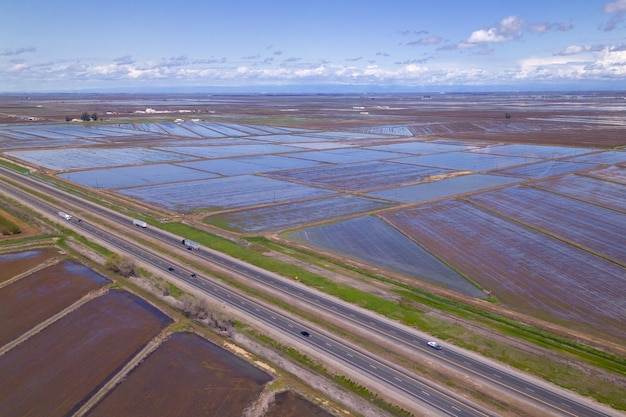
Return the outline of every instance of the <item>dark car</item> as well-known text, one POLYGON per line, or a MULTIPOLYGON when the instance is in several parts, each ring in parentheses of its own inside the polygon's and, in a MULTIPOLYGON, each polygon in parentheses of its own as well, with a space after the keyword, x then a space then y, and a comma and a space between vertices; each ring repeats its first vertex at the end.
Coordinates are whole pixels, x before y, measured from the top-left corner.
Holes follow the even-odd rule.
POLYGON ((191 276, 192 278, 196 278, 198 276, 194 273, 192 273, 191 276))
POLYGON ((169 271, 171 272, 175 270, 174 269, 173 267, 169 267, 168 270, 169 271))
POLYGON ((307 337, 311 336, 310 335, 310 333, 304 330, 300 332, 301 335, 307 337))

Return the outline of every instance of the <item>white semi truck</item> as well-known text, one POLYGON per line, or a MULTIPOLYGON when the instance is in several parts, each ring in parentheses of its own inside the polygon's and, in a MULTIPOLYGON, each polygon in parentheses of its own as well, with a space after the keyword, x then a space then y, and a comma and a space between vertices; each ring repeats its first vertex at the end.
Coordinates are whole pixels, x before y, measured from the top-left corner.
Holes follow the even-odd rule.
POLYGON ((147 223, 143 221, 136 219, 134 219, 133 222, 134 225, 139 227, 146 228, 147 228, 147 223))
POLYGON ((73 218, 72 217, 71 215, 66 213, 62 211, 60 211, 59 210, 58 215, 68 221, 69 221, 73 218))
POLYGON ((199 250, 200 245, 196 242, 188 239, 184 239, 180 242, 188 247, 187 248, 187 249, 192 250, 199 250))

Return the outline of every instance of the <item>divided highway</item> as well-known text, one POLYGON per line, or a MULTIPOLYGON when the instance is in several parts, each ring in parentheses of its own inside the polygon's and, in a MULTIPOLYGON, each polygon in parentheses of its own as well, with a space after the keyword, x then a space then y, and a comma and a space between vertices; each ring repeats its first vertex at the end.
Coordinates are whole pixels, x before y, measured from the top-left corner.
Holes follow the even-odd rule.
MULTIPOLYGON (((488 381, 515 395, 525 397, 527 401, 548 409, 556 415, 602 417, 620 415, 603 406, 593 407, 591 402, 581 401, 557 388, 522 376, 517 372, 494 366, 487 361, 465 353, 459 349, 447 346, 440 352, 426 346, 428 339, 411 329, 354 306, 329 297, 310 288, 213 251, 204 248, 194 254, 222 269, 263 285, 326 313, 387 338, 395 343, 401 343, 448 365, 474 378, 488 381)), ((311 331, 311 337, 305 337, 300 334, 301 329, 311 329, 302 322, 264 305, 255 300, 237 293, 222 284, 196 277, 174 265, 174 275, 197 288, 263 322, 286 335, 296 337, 337 360, 357 369, 383 384, 446 415, 457 416, 477 416, 494 415, 417 377, 366 352, 352 347, 333 335, 320 331, 311 331)), ((77 207, 93 216, 103 217, 110 221, 132 226, 132 220, 59 190, 49 185, 3 168, 0 172, 15 182, 24 183, 42 193, 66 202, 68 207, 77 207)), ((165 271, 173 265, 160 255, 143 249, 125 239, 121 239, 96 225, 73 222, 87 233, 96 236, 141 260, 165 271)), ((185 251, 180 242, 181 237, 173 237, 169 233, 150 227, 140 232, 185 251)), ((24 193, 20 198, 32 205, 53 215, 67 207, 52 206, 24 193)), ((2 187, 8 193, 15 193, 16 189, 2 187)))

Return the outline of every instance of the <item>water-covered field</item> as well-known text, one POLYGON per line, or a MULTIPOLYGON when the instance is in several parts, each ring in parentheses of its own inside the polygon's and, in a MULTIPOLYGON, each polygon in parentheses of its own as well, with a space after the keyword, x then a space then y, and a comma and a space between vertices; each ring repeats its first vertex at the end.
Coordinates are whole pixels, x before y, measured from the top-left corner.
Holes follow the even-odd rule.
POLYGON ((0 125, 0 148, 4 154, 78 184, 138 199, 177 213, 202 212, 202 221, 237 232, 262 235, 291 231, 283 236, 318 250, 322 250, 438 286, 476 297, 486 294, 469 283, 473 281, 512 309, 626 340, 624 329, 605 313, 619 317, 624 308, 615 297, 624 295, 612 290, 626 275, 624 255, 626 228, 626 154, 622 124, 625 108, 607 98, 522 96, 504 97, 381 97, 376 100, 356 97, 233 97, 210 101, 227 106, 219 117, 201 116, 183 121, 121 122, 90 126, 81 124, 0 125), (559 293, 573 298, 565 304, 559 293), (505 120, 503 108, 513 116, 505 120), (356 113, 355 106, 367 109, 356 113))

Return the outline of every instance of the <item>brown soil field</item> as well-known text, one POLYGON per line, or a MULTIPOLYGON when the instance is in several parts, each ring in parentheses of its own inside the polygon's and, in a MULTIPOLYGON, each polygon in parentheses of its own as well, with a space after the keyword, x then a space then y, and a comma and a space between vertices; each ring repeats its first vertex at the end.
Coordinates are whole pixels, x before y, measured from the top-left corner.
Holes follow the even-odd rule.
POLYGON ((171 320, 141 299, 125 291, 111 291, 92 300, 52 324, 0 357, 0 367, 2 374, 0 381, 0 416, 69 416, 134 355, 164 328, 171 320))
POLYGON ((66 261, 61 262, 38 271, 0 289, 0 319, 4 323, 0 328, 0 346, 6 344, 55 314, 60 312, 89 292, 97 289, 110 282, 107 278, 97 275, 86 267, 66 261))
POLYGON ((33 250, 7 253, 5 254, 0 254, 0 264, 3 266, 0 269, 0 283, 11 279, 36 267, 61 255, 61 254, 57 249, 51 248, 44 248, 33 250))
POLYGON ((192 333, 176 333, 171 336, 143 362, 117 387, 88 413, 89 417, 122 416, 146 417, 151 416, 209 416, 236 417, 243 415, 244 410, 255 402, 266 383, 272 380, 271 376, 230 352, 192 333))
POLYGON ((290 391, 286 391, 276 395, 273 403, 264 416, 265 417, 333 417, 333 414, 329 413, 323 409, 312 403, 296 393, 290 391))

